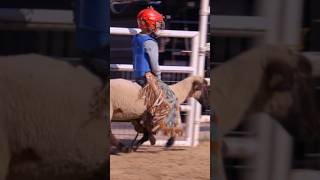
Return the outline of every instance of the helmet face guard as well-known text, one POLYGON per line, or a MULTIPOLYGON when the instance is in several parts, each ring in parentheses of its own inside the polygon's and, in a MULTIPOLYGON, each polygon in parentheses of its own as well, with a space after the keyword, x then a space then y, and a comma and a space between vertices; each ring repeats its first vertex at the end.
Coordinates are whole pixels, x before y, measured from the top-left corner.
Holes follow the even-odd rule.
POLYGON ((158 20, 156 23, 156 29, 159 30, 164 30, 165 28, 165 22, 163 21, 159 22, 158 20))
POLYGON ((164 17, 158 12, 151 7, 148 7, 148 8, 141 10, 138 15, 137 18, 138 25, 141 30, 146 32, 149 33, 155 33, 159 30, 163 30, 165 28, 164 17))

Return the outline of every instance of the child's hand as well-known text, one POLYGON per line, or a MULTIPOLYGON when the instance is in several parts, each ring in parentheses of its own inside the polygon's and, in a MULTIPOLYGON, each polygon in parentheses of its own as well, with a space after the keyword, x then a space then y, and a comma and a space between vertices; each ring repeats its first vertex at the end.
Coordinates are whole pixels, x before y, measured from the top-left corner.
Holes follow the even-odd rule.
POLYGON ((152 78, 152 76, 154 76, 151 72, 147 72, 145 75, 147 79, 152 78))

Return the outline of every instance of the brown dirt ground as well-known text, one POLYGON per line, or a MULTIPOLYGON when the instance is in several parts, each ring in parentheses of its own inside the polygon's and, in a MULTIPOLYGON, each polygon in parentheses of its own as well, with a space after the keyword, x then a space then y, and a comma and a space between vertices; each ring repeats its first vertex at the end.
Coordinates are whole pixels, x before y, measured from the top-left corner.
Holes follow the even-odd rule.
POLYGON ((197 147, 174 147, 170 150, 164 150, 163 147, 152 147, 148 146, 142 147, 136 152, 127 154, 111 155, 110 166, 111 166, 110 171, 111 171, 110 178, 112 180, 210 180, 210 141, 205 141, 200 143, 197 147))

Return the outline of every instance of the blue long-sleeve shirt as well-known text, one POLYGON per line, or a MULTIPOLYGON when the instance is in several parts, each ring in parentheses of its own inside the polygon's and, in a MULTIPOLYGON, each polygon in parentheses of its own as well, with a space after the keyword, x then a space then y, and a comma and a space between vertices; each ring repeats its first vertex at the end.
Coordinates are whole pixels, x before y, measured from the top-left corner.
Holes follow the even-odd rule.
POLYGON ((161 79, 161 73, 159 63, 159 52, 158 44, 155 42, 151 40, 148 40, 144 42, 145 50, 149 57, 149 63, 151 67, 151 71, 160 79, 161 79))
POLYGON ((150 72, 154 73, 159 79, 161 78, 161 74, 159 66, 159 62, 158 58, 159 58, 157 41, 151 36, 147 34, 138 34, 133 37, 132 42, 133 61, 134 75, 136 80, 139 79, 145 79, 143 78, 145 74, 145 73, 150 72))

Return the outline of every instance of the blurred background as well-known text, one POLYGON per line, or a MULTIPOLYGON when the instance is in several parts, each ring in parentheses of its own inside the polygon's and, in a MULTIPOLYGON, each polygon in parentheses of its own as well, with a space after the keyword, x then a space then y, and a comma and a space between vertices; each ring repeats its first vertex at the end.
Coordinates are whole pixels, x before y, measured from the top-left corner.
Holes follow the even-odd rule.
POLYGON ((0 3, 0 8, 9 8, 7 9, 1 9, 0 14, 1 23, 0 27, 1 31, 0 36, 1 40, 0 47, 0 52, 2 55, 11 54, 20 54, 32 52, 57 57, 79 57, 80 55, 76 48, 75 43, 73 20, 73 12, 68 10, 72 10, 74 6, 74 2, 71 0, 66 0, 50 1, 46 2, 37 0, 26 1, 12 0, 5 0, 0 3), (36 12, 32 9, 41 9, 56 10, 52 13, 48 12, 39 12, 36 16, 31 16, 36 12), (19 11, 19 9, 30 9, 23 12, 19 11))
MULTIPOLYGON (((229 60, 246 51, 265 44, 283 44, 297 52, 301 53, 313 62, 313 68, 317 71, 318 67, 317 63, 320 59, 320 23, 319 25, 320 14, 319 9, 320 5, 320 1, 316 0, 240 0, 236 1, 230 0, 215 0, 211 1, 211 15, 210 37, 211 47, 211 61, 210 66, 213 70, 217 67, 221 66, 229 60)), ((273 122, 272 128, 268 130, 267 125, 263 125, 263 121, 252 130, 250 123, 243 123, 231 132, 226 135, 225 140, 226 145, 230 148, 227 152, 224 159, 226 172, 229 179, 319 179, 320 159, 320 143, 319 138, 310 137, 296 138, 291 134, 287 134, 285 129, 278 122, 273 122), (266 139, 259 139, 264 136, 266 139), (255 134, 258 131, 259 136, 255 134)), ((315 108, 318 113, 319 109, 319 76, 316 71, 312 77, 313 85, 314 100, 316 101, 315 108)), ((315 121, 320 121, 317 116, 315 121)), ((294 120, 295 116, 290 118, 294 120)))

